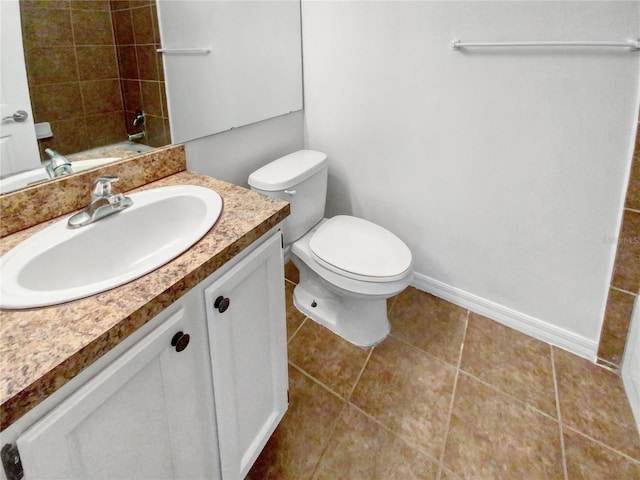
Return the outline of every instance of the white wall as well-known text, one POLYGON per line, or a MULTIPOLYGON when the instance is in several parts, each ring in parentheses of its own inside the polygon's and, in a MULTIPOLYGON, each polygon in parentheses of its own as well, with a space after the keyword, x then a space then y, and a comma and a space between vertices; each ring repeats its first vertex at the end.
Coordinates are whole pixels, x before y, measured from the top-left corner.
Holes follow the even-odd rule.
POLYGON ((559 49, 454 51, 448 46, 453 37, 467 41, 586 40, 619 41, 640 37, 640 2, 321 2, 302 0, 306 147, 327 152, 330 162, 328 214, 353 213, 388 227, 406 241, 415 255, 416 285, 585 356, 595 356, 604 308, 631 157, 633 125, 638 112, 639 52, 559 49))
POLYGON ((303 112, 299 111, 252 124, 213 135, 186 142, 185 146, 188 170, 211 176, 242 186, 246 187, 249 174, 261 166, 279 157, 303 148, 303 112))

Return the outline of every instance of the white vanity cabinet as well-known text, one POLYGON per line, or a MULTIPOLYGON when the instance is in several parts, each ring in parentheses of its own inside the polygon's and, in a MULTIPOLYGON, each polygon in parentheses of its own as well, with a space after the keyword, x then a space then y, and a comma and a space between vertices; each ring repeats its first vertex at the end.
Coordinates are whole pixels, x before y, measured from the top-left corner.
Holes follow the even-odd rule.
POLYGON ((283 269, 280 238, 275 238, 258 248, 252 255, 252 260, 240 264, 205 290, 205 294, 216 410, 219 438, 222 473, 223 479, 243 479, 287 409, 287 356, 283 269))
POLYGON ((183 305, 176 311, 161 314, 164 318, 159 326, 23 434, 17 441, 26 479, 155 478, 216 478, 215 440, 215 429, 210 372, 209 368, 207 332, 201 317, 192 316, 187 305, 183 305), (172 339, 183 331, 180 343, 172 347, 172 339), (178 346, 184 347, 185 335, 189 335, 189 343, 183 351, 177 352, 178 346))
POLYGON ((36 419, 30 424, 13 425, 19 432, 2 432, 3 445, 10 436, 15 437, 26 480, 59 478, 70 479, 211 479, 236 480, 243 478, 287 409, 287 378, 286 333, 281 237, 278 231, 229 262, 144 326, 145 333, 113 359, 108 352, 109 362, 70 394, 63 388, 55 393, 62 399, 40 416, 35 413, 41 406, 27 414, 36 419), (213 305, 220 295, 228 301, 213 305))

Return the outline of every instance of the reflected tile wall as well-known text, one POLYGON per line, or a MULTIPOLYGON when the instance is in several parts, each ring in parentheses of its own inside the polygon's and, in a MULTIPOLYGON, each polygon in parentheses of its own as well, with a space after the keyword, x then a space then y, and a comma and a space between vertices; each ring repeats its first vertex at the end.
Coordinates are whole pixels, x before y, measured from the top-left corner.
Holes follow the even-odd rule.
POLYGON ((620 368, 622 360, 634 303, 640 289, 640 129, 637 129, 635 145, 622 225, 617 244, 617 251, 613 275, 609 292, 598 352, 598 362, 614 368, 620 368))
POLYGON ((104 0, 81 1, 77 0, 42 1, 37 0, 20 0, 25 58, 35 122, 50 122, 54 136, 39 141, 41 156, 45 159, 44 148, 52 148, 66 154, 125 140, 128 134, 137 133, 142 128, 132 126, 136 111, 143 110, 147 115, 146 136, 141 142, 156 147, 170 144, 170 138, 161 55, 155 52, 160 43, 155 2, 148 0, 114 1, 104 0))
POLYGON ((26 64, 35 122, 50 122, 54 137, 38 141, 41 157, 45 159, 44 148, 52 148, 66 154, 120 141, 126 139, 123 103, 119 85, 119 77, 113 29, 108 0, 43 2, 34 0, 20 0, 26 64), (97 94, 99 88, 104 86, 108 87, 97 94), (96 134, 99 125, 101 134, 96 134))
POLYGON ((130 135, 141 131, 141 127, 132 126, 137 111, 145 111, 146 120, 144 128, 146 135, 142 142, 155 147, 170 144, 170 136, 163 69, 162 56, 156 51, 160 46, 160 39, 155 1, 145 0, 117 1, 112 0, 111 5, 113 24, 117 47, 127 131, 130 135))

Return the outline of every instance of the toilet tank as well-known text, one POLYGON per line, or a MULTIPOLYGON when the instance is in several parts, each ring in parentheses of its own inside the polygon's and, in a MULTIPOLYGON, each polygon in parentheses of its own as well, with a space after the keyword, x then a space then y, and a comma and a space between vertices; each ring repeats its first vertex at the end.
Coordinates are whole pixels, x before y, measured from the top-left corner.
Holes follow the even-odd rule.
POLYGON ((301 237, 323 218, 326 198, 327 180, 327 157, 324 153, 312 150, 300 150, 273 161, 252 173, 249 177, 248 182, 252 190, 276 198, 290 202, 291 214, 284 222, 283 231, 285 244, 289 244, 301 237))

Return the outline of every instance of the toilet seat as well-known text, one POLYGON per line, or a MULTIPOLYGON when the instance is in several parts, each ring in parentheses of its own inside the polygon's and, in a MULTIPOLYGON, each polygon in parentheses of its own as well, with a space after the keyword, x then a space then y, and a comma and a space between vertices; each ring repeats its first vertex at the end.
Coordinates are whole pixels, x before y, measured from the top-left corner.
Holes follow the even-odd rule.
POLYGON ((369 282, 392 282, 405 278, 412 267, 412 256, 410 251, 403 241, 392 233, 380 226, 360 218, 343 215, 339 215, 323 222, 309 240, 309 246, 313 259, 328 270, 348 278, 369 282))

